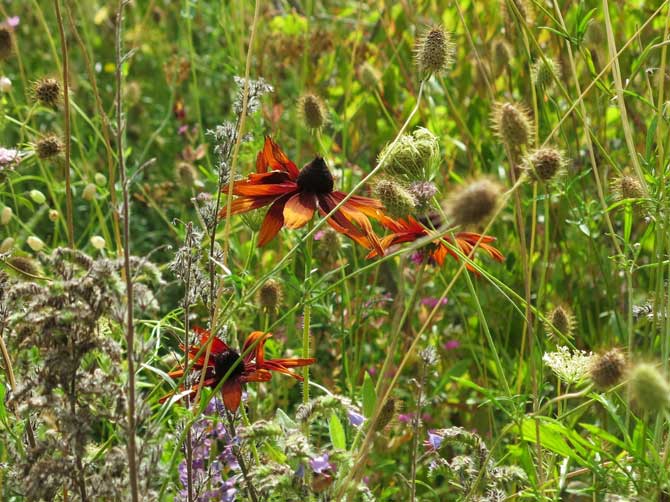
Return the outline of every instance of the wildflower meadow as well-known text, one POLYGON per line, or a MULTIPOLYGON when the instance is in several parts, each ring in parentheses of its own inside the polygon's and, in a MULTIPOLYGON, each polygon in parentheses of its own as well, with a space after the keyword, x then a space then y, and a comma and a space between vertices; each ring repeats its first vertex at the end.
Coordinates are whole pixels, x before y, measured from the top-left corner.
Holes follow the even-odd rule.
POLYGON ((408 0, 399 2, 340 0, 0 0, 0 501, 86 502, 483 501, 670 501, 670 2, 666 0, 408 0))

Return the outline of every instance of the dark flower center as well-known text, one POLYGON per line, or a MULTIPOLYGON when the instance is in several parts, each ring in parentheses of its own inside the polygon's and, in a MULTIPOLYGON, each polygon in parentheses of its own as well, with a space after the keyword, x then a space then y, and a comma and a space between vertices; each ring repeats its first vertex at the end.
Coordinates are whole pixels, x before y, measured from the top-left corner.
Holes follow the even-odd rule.
POLYGON ((297 180, 297 184, 300 191, 318 194, 323 194, 332 193, 334 186, 334 180, 323 158, 317 156, 314 160, 304 166, 299 173, 297 180))
MULTIPOLYGON (((215 374, 217 379, 223 378, 238 360, 240 357, 236 351, 230 349, 222 353, 214 355, 213 359, 215 368, 215 374)), ((239 361, 232 371, 227 380, 232 380, 241 375, 244 371, 245 366, 243 361, 239 361)))

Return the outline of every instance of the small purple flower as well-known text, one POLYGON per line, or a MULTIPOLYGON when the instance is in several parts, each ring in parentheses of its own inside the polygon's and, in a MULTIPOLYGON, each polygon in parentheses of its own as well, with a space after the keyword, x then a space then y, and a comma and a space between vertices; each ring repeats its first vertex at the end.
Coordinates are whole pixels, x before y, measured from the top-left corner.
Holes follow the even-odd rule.
POLYGON ((369 376, 375 376, 377 374, 377 370, 376 367, 372 366, 368 369, 369 376))
POLYGON ((461 344, 458 340, 448 340, 444 345, 445 350, 453 350, 459 348, 461 344))
POLYGON ((352 410, 348 410, 348 419, 352 426, 356 427, 360 427, 363 423, 365 421, 365 417, 362 415, 352 410))
POLYGON ((441 299, 433 297, 426 297, 421 300, 421 304, 426 306, 430 308, 435 308, 438 304, 441 305, 445 305, 449 302, 448 301, 446 297, 441 299))
POLYGON ((411 254, 410 258, 412 262, 416 265, 421 265, 424 261, 425 254, 421 251, 415 251, 415 252, 411 254))
POLYGON ((443 436, 431 431, 428 431, 428 439, 424 443, 424 444, 428 450, 436 451, 440 448, 443 438, 443 436))
POLYGON ((318 230, 314 235, 314 240, 317 241, 321 240, 326 235, 326 231, 322 230, 318 230))
POLYGON ((6 21, 6 23, 9 27, 14 28, 18 26, 20 22, 20 17, 18 16, 12 16, 14 17, 9 17, 6 21))
POLYGON ((329 457, 328 453, 324 453, 323 455, 315 457, 310 460, 310 466, 315 474, 323 474, 327 471, 332 469, 334 466, 329 461, 329 457))
POLYGON ((399 414, 398 416, 398 420, 401 424, 402 423, 406 424, 411 422, 413 418, 414 413, 411 413, 407 414, 399 414))
POLYGON ((187 133, 188 131, 188 125, 185 124, 185 125, 180 126, 178 129, 178 133, 179 135, 183 135, 187 133))

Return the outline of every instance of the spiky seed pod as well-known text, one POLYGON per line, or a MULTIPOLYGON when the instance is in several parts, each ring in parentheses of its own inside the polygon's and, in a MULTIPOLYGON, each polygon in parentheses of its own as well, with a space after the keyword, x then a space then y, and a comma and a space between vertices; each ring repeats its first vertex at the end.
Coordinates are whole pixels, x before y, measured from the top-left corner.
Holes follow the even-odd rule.
POLYGON ((604 390, 608 389, 618 384, 623 378, 626 368, 626 360, 624 354, 619 350, 615 348, 593 358, 589 370, 589 374, 591 379, 597 388, 604 390))
POLYGON ((667 381, 658 370, 655 365, 647 363, 640 363, 633 368, 630 375, 630 390, 633 398, 637 405, 643 410, 655 414, 661 412, 670 405, 670 387, 667 381))
POLYGON ((512 49, 509 43, 503 39, 497 39, 494 43, 492 48, 493 66, 497 76, 501 74, 504 69, 508 68, 513 57, 512 49))
POLYGON ((565 164, 565 160, 563 154, 560 150, 550 147, 545 147, 535 150, 524 158, 524 167, 529 176, 536 181, 543 182, 548 182, 557 176, 561 171, 565 164))
POLYGON ((452 223, 460 226, 477 225, 481 224, 494 213, 498 205, 501 188, 497 183, 486 178, 473 181, 450 196, 447 206, 447 213, 452 223))
POLYGON ((176 173, 178 178, 185 187, 191 187, 195 184, 198 179, 198 173, 196 168, 191 164, 187 162, 179 162, 176 167, 176 173))
POLYGON ((392 179, 381 179, 375 186, 373 190, 373 195, 383 203, 386 210, 391 217, 405 217, 413 212, 415 207, 415 200, 411 193, 400 184, 392 179))
POLYGON ((314 94, 306 94, 299 99, 299 114, 302 117, 307 128, 317 130, 323 127, 327 120, 327 110, 323 102, 320 97, 314 94))
POLYGON ((559 305, 554 308, 549 314, 546 319, 545 329, 549 336, 555 336, 556 331, 567 338, 572 338, 575 322, 574 317, 569 308, 559 305))
POLYGON ((623 174, 617 177, 610 183, 610 188, 616 201, 621 201, 627 199, 637 199, 645 197, 642 185, 637 177, 629 174, 623 174))
POLYGON ((358 72, 359 78, 362 85, 368 89, 375 90, 379 88, 381 79, 381 73, 370 63, 366 61, 358 67, 358 72))
POLYGON ((538 87, 548 89, 554 85, 556 80, 561 78, 561 72, 560 65, 552 59, 545 59, 539 58, 533 65, 531 69, 531 77, 534 84, 538 87))
POLYGON ((262 310, 266 312, 275 312, 282 302, 283 296, 283 291, 280 283, 273 279, 268 279, 261 287, 258 292, 258 302, 262 310))
POLYGON ((511 149, 516 149, 524 145, 527 145, 532 135, 533 129, 532 122, 524 108, 517 104, 507 102, 500 104, 496 104, 493 115, 493 124, 496 131, 503 142, 511 149))
POLYGON ((455 46, 452 42, 450 34, 445 31, 442 27, 433 27, 424 34, 417 44, 415 52, 416 63, 420 72, 427 76, 436 73, 445 72, 454 60, 455 46))
POLYGON ((433 208, 432 201, 437 192, 437 187, 432 182, 426 181, 419 181, 411 184, 408 189, 409 193, 414 197, 415 205, 415 210, 418 214, 423 215, 429 212, 433 208))
POLYGON ((25 274, 34 276, 39 274, 39 268, 36 262, 32 259, 26 256, 13 256, 9 258, 8 257, 7 261, 9 265, 18 271, 25 274))
POLYGON ((59 155, 63 150, 63 143, 56 135, 47 135, 38 140, 35 145, 35 152, 39 158, 45 160, 59 155))
POLYGON ((375 423, 373 428, 377 432, 382 431, 394 418, 397 412, 397 401, 393 397, 389 397, 384 404, 375 423))
POLYGON ((56 108, 60 101, 62 92, 60 83, 58 80, 51 78, 42 78, 35 83, 33 87, 33 94, 38 102, 50 108, 56 108))
POLYGON ((6 26, 0 26, 0 60, 4 60, 8 59, 11 55, 13 51, 13 46, 12 33, 10 29, 6 26))

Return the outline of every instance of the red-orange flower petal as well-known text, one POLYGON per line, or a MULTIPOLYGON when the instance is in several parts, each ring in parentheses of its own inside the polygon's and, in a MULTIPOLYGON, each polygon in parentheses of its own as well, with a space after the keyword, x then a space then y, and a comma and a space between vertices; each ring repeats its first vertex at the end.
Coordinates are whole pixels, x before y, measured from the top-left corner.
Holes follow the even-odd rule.
POLYGON ((223 384, 221 388, 221 392, 224 403, 227 409, 233 412, 237 411, 241 402, 242 392, 242 387, 240 382, 235 379, 228 379, 223 384))
POLYGON ((316 208, 316 198, 315 194, 302 192, 294 195, 288 200, 283 210, 284 224, 288 229, 296 229, 303 226, 312 219, 316 208))
POLYGON ((287 172, 290 175, 291 179, 296 179, 298 175, 299 171, 296 165, 291 161, 288 158, 277 144, 268 136, 266 136, 263 150, 258 154, 256 163, 257 173, 264 173, 268 171, 268 167, 271 170, 279 170, 287 172))
POLYGON ((281 229, 284 223, 284 218, 283 213, 284 207, 290 196, 291 195, 285 195, 276 200, 271 206, 264 218, 259 234, 258 246, 263 246, 270 242, 278 233, 281 229))

